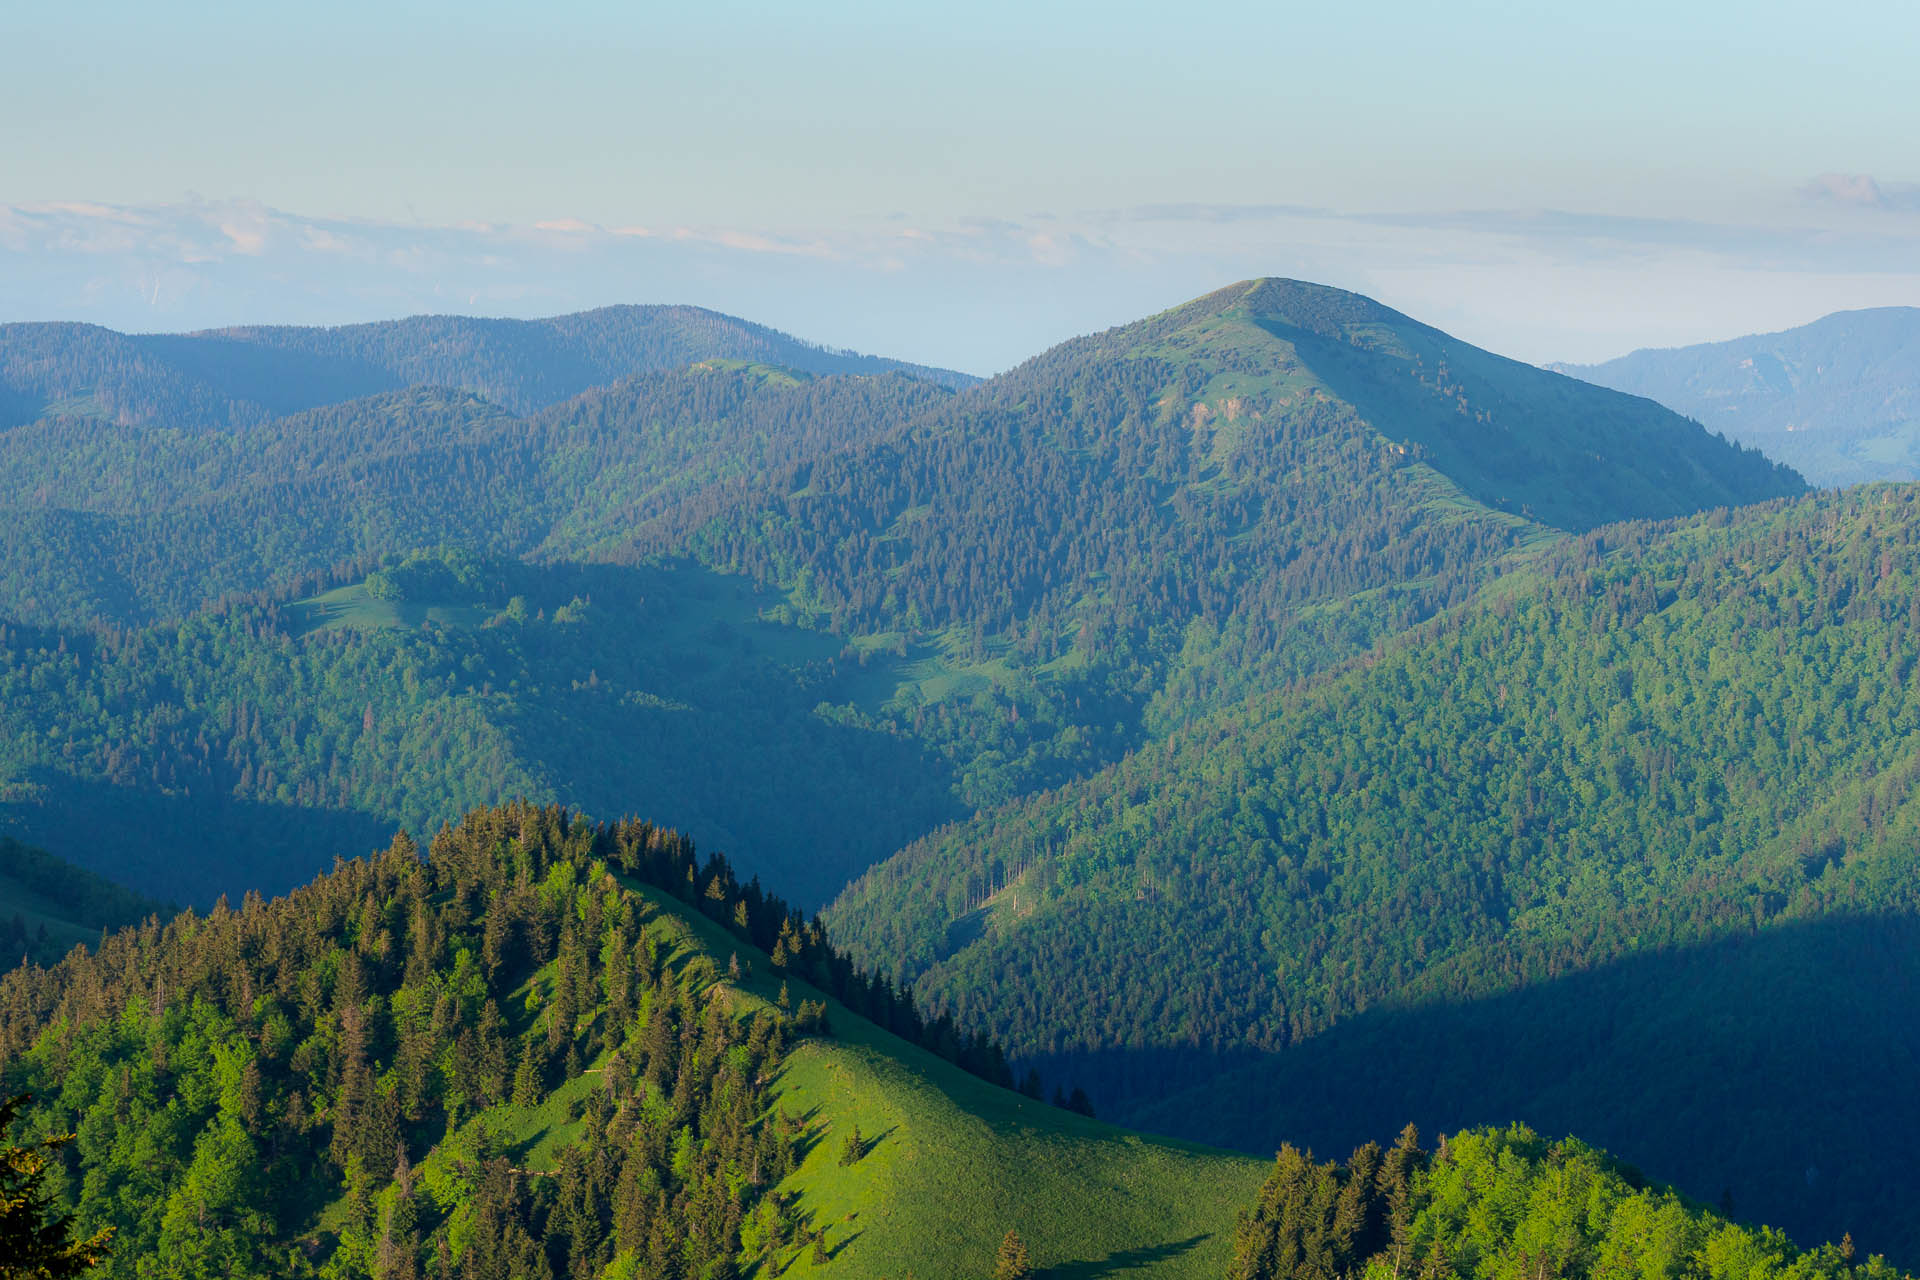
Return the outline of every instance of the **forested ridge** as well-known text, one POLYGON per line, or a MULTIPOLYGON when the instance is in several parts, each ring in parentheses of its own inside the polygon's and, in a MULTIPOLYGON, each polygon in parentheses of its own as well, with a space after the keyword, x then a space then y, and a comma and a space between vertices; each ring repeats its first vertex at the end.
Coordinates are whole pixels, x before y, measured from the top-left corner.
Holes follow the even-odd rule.
MULTIPOLYGON (((106 1273, 144 1276, 709 1277, 837 1270, 878 1212, 945 1227, 944 1206, 892 1199, 884 1166, 879 1200, 858 1170, 897 1140, 940 1165, 965 1149, 995 1165, 1026 1160, 1028 1203, 998 1187, 960 1190, 1025 1224, 1034 1244, 1009 1231, 1000 1256, 1073 1262, 1086 1239, 1178 1239, 1138 1212, 1164 1197, 1204 1206, 1246 1180, 1243 1159, 1155 1147, 1051 1109, 1012 1095, 1005 1060, 987 1039, 921 1016, 905 993, 856 969, 810 921, 675 834, 638 822, 596 826, 557 808, 520 804, 477 811, 436 835, 426 855, 405 836, 285 897, 146 922, 57 962, 0 976, 0 1088, 33 1094, 9 1139, 29 1144, 71 1132, 40 1184, 73 1239, 109 1237, 106 1273), (849 1108, 817 1085, 849 1071, 872 1072, 877 1047, 887 1075, 849 1108), (933 1084, 927 1050, 1003 1086, 933 1084), (1101 1169, 1118 1158, 1143 1204, 1113 1204, 1101 1169), (894 1125, 863 1132, 857 1116, 885 1096, 894 1125), (845 1036, 849 1045, 794 1069, 788 1055, 845 1036)), ((1493 1277, 1513 1274, 1604 1275, 1625 1264, 1714 1279, 1896 1277, 1879 1258, 1857 1259, 1851 1239, 1803 1252, 1779 1232, 1729 1223, 1577 1141, 1547 1143, 1519 1127, 1456 1133, 1427 1153, 1408 1130, 1390 1151, 1368 1144, 1338 1167, 1286 1146, 1237 1225, 1199 1213, 1232 1247, 1233 1280, 1297 1280, 1333 1274, 1493 1277)), ((952 1245, 897 1232, 846 1262, 859 1274, 975 1275, 952 1245)), ((1133 1265, 1180 1275, 1198 1237, 1135 1253, 1133 1265)), ((1001 1225, 971 1221, 964 1254, 982 1256, 1001 1225)))
POLYGON ((1031 663, 1053 662, 1078 644, 1157 686, 1182 648, 1207 652, 1207 679, 1240 689, 1312 673, 1468 596, 1513 549, 1559 530, 1801 492, 1799 478, 1642 400, 1594 396, 1578 382, 1494 358, 1351 294, 1285 280, 1241 283, 1147 321, 1065 344, 930 412, 896 437, 796 464, 758 501, 722 491, 682 506, 670 523, 641 537, 641 551, 687 548, 711 565, 797 589, 831 615, 836 631, 966 629, 978 653, 995 637, 1031 663))
POLYGON ((1366 1143, 1343 1164, 1315 1162, 1310 1152, 1283 1145, 1255 1203, 1239 1220, 1230 1280, 1303 1280, 1324 1276, 1417 1277, 1421 1280, 1477 1280, 1519 1276, 1595 1277, 1630 1274, 1709 1280, 1769 1277, 1894 1277, 1901 1274, 1878 1255, 1860 1259, 1851 1238, 1803 1250, 1778 1231, 1733 1224, 1577 1140, 1547 1142, 1523 1126, 1442 1135, 1434 1151, 1423 1150, 1411 1125, 1389 1149, 1366 1143))
POLYGON ((314 625, 322 610, 252 602, 195 615, 182 624, 131 631, 71 632, 0 625, 0 812, 19 835, 159 896, 206 905, 222 892, 279 891, 301 882, 340 851, 382 845, 397 826, 425 831, 504 795, 565 801, 608 811, 666 809, 761 872, 774 871, 817 904, 862 866, 957 813, 949 771, 899 734, 816 714, 862 672, 829 638, 757 622, 754 600, 735 600, 733 582, 611 567, 539 570, 447 552, 398 561, 367 581, 427 588, 436 610, 412 626, 314 625))
MULTIPOLYGON (((31 499, 0 572, 16 620, 5 646, 4 798, 13 830, 75 858, 145 835, 126 865, 139 887, 182 900, 294 883, 335 848, 376 845, 397 823, 423 829, 504 794, 563 800, 600 812, 683 806, 671 815, 821 902, 860 869, 945 820, 1089 773, 1142 742, 1257 690, 1308 677, 1458 602, 1556 536, 1538 523, 1483 506, 1331 392, 1296 346, 1262 325, 1377 308, 1333 291, 1239 286, 1131 328, 1069 344, 962 396, 901 375, 813 377, 717 359, 592 390, 525 420, 468 393, 415 388, 223 433, 49 418, 0 438, 0 473, 31 499), (487 559, 500 592, 417 599, 384 630, 318 628, 288 598, 347 587, 416 547, 487 559), (662 619, 713 617, 713 569, 759 581, 752 602, 670 642, 662 619), (176 857, 211 830, 235 853, 289 828, 249 882, 233 878, 233 858, 176 857), (664 572, 660 559, 684 554, 708 573, 664 572), (773 641, 737 654, 741 625, 773 641), (847 819, 863 804, 886 817, 861 829, 847 819)), ((1667 489, 1666 502, 1710 501, 1730 483, 1776 484, 1720 445, 1724 484, 1667 489)), ((1561 406, 1530 422, 1529 448, 1549 450, 1570 419, 1561 406)))
POLYGON ((1537 524, 1480 506, 1329 393, 1241 304, 1241 287, 1117 334, 1071 344, 962 397, 901 375, 814 378, 725 360, 631 378, 522 419, 468 393, 414 389, 220 433, 53 418, 5 433, 0 468, 33 505, 9 530, 10 635, 5 794, 14 829, 72 858, 147 831, 145 889, 197 902, 246 884, 175 854, 215 823, 235 850, 289 824, 296 835, 256 864, 275 889, 297 881, 321 851, 378 843, 395 823, 424 828, 503 794, 561 799, 601 811, 686 804, 673 818, 712 834, 756 869, 785 863, 797 891, 820 902, 861 868, 946 819, 1091 772, 1144 740, 1254 690, 1313 674, 1450 605, 1554 536, 1537 524), (288 598, 348 586, 414 548, 440 546, 496 562, 505 593, 417 601, 386 633, 310 627, 288 598), (662 573, 658 558, 681 554, 761 581, 751 609, 723 611, 726 628, 771 619, 793 635, 739 661, 711 629, 661 649, 659 618, 712 616, 711 574, 662 573), (888 818, 847 840, 861 795, 888 818), (757 505, 765 491, 796 507, 777 519, 757 505), (618 562, 600 570, 567 563, 596 555, 618 562), (685 752, 692 716, 706 746, 685 752))
POLYGON ((35 1095, 29 1135, 75 1131, 53 1187, 82 1234, 113 1228, 112 1275, 729 1277, 760 1264, 781 1268, 826 1231, 776 1189, 810 1141, 807 1121, 774 1108, 768 1087, 794 1037, 830 1033, 818 992, 988 1078, 1012 1084, 997 1049, 941 1020, 923 1022, 905 995, 854 970, 811 922, 678 836, 639 822, 597 827, 555 808, 520 805, 478 811, 435 837, 428 857, 403 835, 379 856, 349 862, 288 897, 146 923, 47 968, 20 968, 0 979, 0 1082, 35 1095), (738 941, 724 961, 688 935, 683 913, 701 912, 738 941), (755 985, 744 974, 756 955, 768 968, 755 985))
MULTIPOLYGON (((924 840, 856 881, 830 915, 858 954, 916 983, 931 1002, 993 1027, 1019 1059, 1073 1063, 1112 1107, 1164 1096, 1168 1084, 1296 1049, 1368 1010, 1479 1001, 1649 953, 1758 934, 1803 921, 1913 916, 1916 757, 1920 494, 1879 487, 1707 516, 1676 526, 1612 526, 1562 547, 1518 579, 1325 684, 1252 704, 1077 783, 924 840)), ((1705 1091, 1717 1117, 1681 1137, 1662 1115, 1605 1098, 1559 1098, 1556 1115, 1642 1157, 1742 1186, 1774 1220, 1831 1231, 1835 1217, 1888 1250, 1914 1248, 1902 1196, 1855 1160, 1811 1192, 1784 1162, 1763 1177, 1704 1148, 1767 1115, 1788 1149, 1837 1145, 1873 1163, 1861 1135, 1886 1115, 1887 1098, 1784 1095, 1749 1077, 1747 1089, 1705 1091)), ((1889 1020, 1865 1019, 1866 1053, 1909 1059, 1911 931, 1892 930, 1871 964, 1889 1020)), ((1723 1071, 1702 1034, 1698 1059, 1679 1040, 1661 1070, 1703 1089, 1723 1071)), ((1334 1099, 1399 1088, 1390 1069, 1344 1094, 1347 1064, 1313 1079, 1334 1099)), ((1242 1135, 1287 1133, 1288 1105, 1240 1114, 1242 1135)), ((1850 987, 1859 958, 1846 947, 1820 957, 1826 980, 1850 987)), ((1529 1056, 1536 1095, 1560 1079, 1550 1053, 1529 1056)), ((1822 1017, 1817 985, 1791 994, 1799 1017, 1822 1017)), ((1479 1087, 1461 1062, 1463 1102, 1479 1087)), ((1553 1017, 1530 1003, 1512 1016, 1553 1017)))

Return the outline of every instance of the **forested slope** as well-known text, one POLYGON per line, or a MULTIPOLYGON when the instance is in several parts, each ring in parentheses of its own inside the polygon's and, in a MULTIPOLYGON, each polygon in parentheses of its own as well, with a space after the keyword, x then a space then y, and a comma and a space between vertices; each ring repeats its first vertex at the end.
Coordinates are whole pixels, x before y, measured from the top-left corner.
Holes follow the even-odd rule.
MULTIPOLYGON (((1920 655, 1920 493, 1884 487, 1712 515, 1676 526, 1613 526, 1562 547, 1531 571, 1335 679, 1209 722, 1087 780, 926 839, 860 879, 830 913, 857 953, 916 982, 931 1001, 991 1026, 1021 1059, 1073 1063, 1123 1115, 1183 1077, 1197 1084, 1223 1067, 1305 1052, 1367 1010, 1437 1044, 1452 1024, 1439 1006, 1502 998, 1477 1014, 1494 1038, 1528 1043, 1581 1010, 1623 1033, 1594 1047, 1602 1062, 1579 1075, 1550 1046, 1505 1062, 1521 1079, 1442 1053, 1465 1099, 1553 1100, 1552 1121, 1667 1160, 1653 1169, 1711 1197, 1731 1183, 1744 1203, 1777 1220, 1912 1252, 1909 1174, 1868 1140, 1893 1104, 1884 1095, 1776 1090, 1747 1069, 1769 1048, 1766 1019, 1670 1039, 1650 1058, 1652 1004, 1506 999, 1502 995, 1620 963, 1818 921, 1906 919, 1919 910, 1913 780, 1920 775, 1920 704, 1910 678, 1920 655), (1683 1131, 1659 1107, 1621 1106, 1611 1090, 1657 1065, 1659 1086, 1694 1100, 1683 1131), (1816 1195, 1792 1150, 1849 1152, 1816 1195), (1743 1164, 1747 1135, 1769 1124, 1779 1136, 1776 1159, 1743 1164)), ((1820 979, 1779 992, 1785 1022, 1812 1028, 1827 1018, 1826 988, 1869 988, 1849 1053, 1894 1069, 1912 1060, 1911 931, 1867 923, 1873 943, 1809 946, 1820 979)), ((1238 1127, 1246 1141, 1271 1142, 1296 1108, 1326 1118, 1356 1096, 1441 1103, 1417 1084, 1428 1057, 1328 1050, 1333 1069, 1294 1078, 1332 1100, 1323 1108, 1265 1088, 1260 1070, 1239 1079, 1261 1121, 1238 1127)), ((1614 986, 1679 1000, 1719 952, 1614 986)), ((1729 983, 1751 1002, 1770 968, 1759 963, 1729 983)), ((1169 1108, 1162 1122, 1221 1133, 1192 1109, 1169 1108)), ((1709 1020, 1723 1012, 1694 996, 1682 1006, 1709 1020)))
POLYGON ((1330 668, 1454 605, 1563 535, 1516 510, 1553 505, 1554 480, 1603 446, 1622 479, 1582 490, 1582 518, 1694 506, 1796 486, 1794 479, 1641 404, 1484 355, 1351 294, 1271 280, 1234 287, 1139 324, 1064 345, 1000 380, 957 394, 903 375, 817 377, 719 360, 628 379, 522 418, 464 391, 404 390, 221 434, 51 418, 0 435, 0 473, 29 506, 0 529, 10 628, 0 669, 0 815, 13 831, 179 901, 298 882, 338 849, 378 845, 397 823, 423 829, 506 794, 651 813, 709 833, 753 870, 778 868, 804 901, 823 901, 866 866, 943 822, 1091 772, 1139 745, 1246 696, 1330 668), (375 600, 366 575, 421 548, 483 564, 488 585, 375 600), (1463 487, 1549 461, 1548 482, 1479 502, 1463 487), (1443 385, 1419 380, 1448 360, 1463 370, 1443 385))
POLYGON ((244 603, 142 631, 97 633, 0 626, 0 827, 149 893, 206 907, 217 895, 284 891, 328 865, 335 853, 382 846, 398 826, 428 831, 478 805, 517 795, 617 812, 653 811, 710 836, 752 872, 775 872, 810 904, 825 902, 853 873, 959 813, 951 763, 882 726, 820 712, 851 697, 872 672, 829 636, 760 620, 777 602, 745 592, 743 583, 689 570, 526 566, 445 552, 400 559, 367 580, 297 605, 244 603))
POLYGON ((0 976, 0 1089, 34 1093, 15 1140, 71 1131, 49 1188, 80 1234, 114 1230, 106 1274, 148 1277, 480 1277, 717 1280, 747 1274, 966 1277, 988 1273, 1011 1231, 1043 1273, 1298 1280, 1329 1274, 1503 1276, 1542 1267, 1582 1279, 1632 1260, 1659 1263, 1662 1274, 1733 1280, 1894 1277, 1880 1260, 1854 1265, 1851 1242, 1803 1253, 1778 1232, 1732 1225, 1575 1141, 1548 1145, 1522 1129, 1453 1134, 1427 1153, 1406 1136, 1389 1152, 1363 1147, 1343 1166, 1320 1165, 1288 1146, 1266 1174, 1254 1159, 1133 1135, 1012 1091, 998 1049, 850 965, 820 928, 678 837, 637 821, 598 827, 556 809, 519 805, 478 811, 434 837, 428 858, 406 837, 285 897, 117 932, 95 953, 0 976))
POLYGON ((715 491, 640 538, 640 551, 690 550, 711 565, 802 591, 839 629, 864 634, 965 628, 977 654, 999 639, 1019 661, 1043 666, 1072 652, 1114 668, 1116 682, 1159 700, 1153 713, 1168 724, 1231 693, 1321 670, 1465 598, 1519 547, 1606 521, 1683 513, 1803 491, 1799 477, 1656 406, 1484 353, 1356 295, 1286 280, 1240 283, 1143 322, 1067 343, 929 412, 896 437, 797 464, 765 495, 715 491))
POLYGON ((303 412, 231 434, 109 424, 82 417, 47 418, 0 434, 0 480, 18 505, 0 528, 0 613, 22 622, 138 624, 185 614, 228 595, 284 588, 325 569, 446 543, 496 555, 579 555, 652 519, 689 492, 730 480, 753 480, 799 456, 845 447, 888 431, 947 392, 901 375, 815 379, 776 369, 714 361, 599 388, 525 420, 469 393, 418 388, 303 412))
POLYGON ((1231 1280, 1304 1280, 1316 1276, 1508 1278, 1554 1276, 1575 1280, 1618 1275, 1659 1275, 1681 1280, 1731 1280, 1735 1277, 1893 1277, 1901 1274, 1881 1256, 1862 1257, 1850 1238, 1803 1251, 1779 1231, 1734 1224, 1578 1140, 1546 1141, 1523 1125, 1441 1135, 1433 1152, 1424 1151, 1411 1125, 1388 1150, 1372 1142, 1356 1150, 1344 1165, 1315 1162, 1311 1153, 1283 1146, 1254 1205, 1238 1225, 1231 1280))

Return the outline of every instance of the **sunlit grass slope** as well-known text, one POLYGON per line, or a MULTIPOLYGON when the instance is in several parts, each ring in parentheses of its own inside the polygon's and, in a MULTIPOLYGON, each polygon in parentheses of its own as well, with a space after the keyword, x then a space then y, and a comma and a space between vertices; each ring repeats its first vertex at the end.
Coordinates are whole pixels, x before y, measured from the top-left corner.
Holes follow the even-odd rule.
MULTIPOLYGON (((1050 1280, 1087 1280, 1108 1276, 1218 1277, 1228 1269, 1236 1214, 1252 1202, 1271 1161, 1133 1133, 988 1084, 828 1000, 831 1036, 800 1041, 788 1055, 776 1085, 776 1107, 805 1121, 806 1158, 781 1190, 797 1194, 804 1219, 824 1231, 830 1262, 816 1266, 810 1250, 795 1250, 781 1276, 936 1280, 987 1275, 1006 1231, 1017 1230, 1050 1280), (857 1126, 865 1154, 844 1165, 845 1147, 857 1126)), ((735 953, 750 966, 746 999, 778 997, 771 962, 674 898, 648 887, 629 885, 687 931, 671 958, 680 965, 703 950, 723 971, 735 953)), ((794 981, 790 1000, 823 998, 812 987, 794 981)))
POLYGON ((833 1039, 803 1043, 788 1057, 778 1091, 783 1106, 805 1117, 818 1137, 791 1182, 816 1224, 826 1226, 831 1263, 817 1269, 803 1256, 798 1268, 847 1278, 976 1276, 990 1274, 995 1249, 1008 1229, 1017 1230, 1049 1276, 1219 1276, 1228 1268, 1236 1212, 1253 1199, 1268 1164, 1248 1157, 1142 1137, 987 1084, 836 1009, 833 1039), (844 1165, 847 1140, 857 1125, 866 1154, 844 1165))

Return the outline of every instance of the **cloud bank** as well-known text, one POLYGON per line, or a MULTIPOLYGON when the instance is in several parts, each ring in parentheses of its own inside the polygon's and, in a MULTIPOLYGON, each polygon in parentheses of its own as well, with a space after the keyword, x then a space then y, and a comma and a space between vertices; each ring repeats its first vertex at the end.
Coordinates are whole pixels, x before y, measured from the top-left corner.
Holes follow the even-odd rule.
POLYGON ((1644 345, 1670 345, 1790 326, 1847 307, 1920 302, 1919 188, 1830 173, 1801 188, 1802 207, 1827 213, 1768 226, 1543 209, 1354 213, 1303 205, 1228 205, 1178 201, 1126 209, 973 218, 932 226, 896 214, 830 230, 601 224, 565 215, 526 224, 423 225, 305 216, 235 199, 130 207, 72 201, 0 205, 0 320, 79 319, 127 330, 175 330, 252 323, 340 324, 430 311, 535 317, 620 302, 693 302, 787 329, 813 340, 978 372, 999 371, 1065 337, 1136 318, 1249 275, 1290 275, 1359 290, 1468 339, 1526 360, 1598 360, 1644 345))

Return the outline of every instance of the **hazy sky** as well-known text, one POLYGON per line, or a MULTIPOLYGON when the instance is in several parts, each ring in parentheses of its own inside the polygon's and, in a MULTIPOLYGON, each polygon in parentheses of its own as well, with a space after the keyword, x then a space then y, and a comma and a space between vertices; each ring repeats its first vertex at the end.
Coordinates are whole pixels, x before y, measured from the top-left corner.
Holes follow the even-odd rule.
POLYGON ((1798 323, 1839 307, 1920 302, 1920 100, 1912 85, 1920 6, 1684 3, 1054 4, 491 4, 180 4, 12 1, 0 13, 0 319, 85 318, 128 328, 363 319, 426 309, 536 315, 617 301, 689 301, 735 311, 822 340, 990 372, 1069 334, 1119 322, 1249 274, 1290 274, 1360 289, 1471 339, 1527 359, 1587 358, 1798 323))

